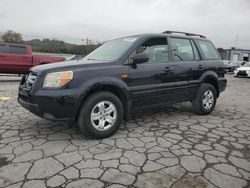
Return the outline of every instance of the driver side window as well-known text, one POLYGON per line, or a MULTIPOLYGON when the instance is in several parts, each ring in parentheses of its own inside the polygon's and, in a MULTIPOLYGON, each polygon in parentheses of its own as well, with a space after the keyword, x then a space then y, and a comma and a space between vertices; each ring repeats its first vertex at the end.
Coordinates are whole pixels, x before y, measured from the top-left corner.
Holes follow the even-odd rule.
POLYGON ((148 55, 149 59, 150 60, 146 63, 158 63, 167 62, 169 59, 169 50, 166 38, 153 38, 146 41, 136 50, 136 54, 141 53, 145 53, 148 55))

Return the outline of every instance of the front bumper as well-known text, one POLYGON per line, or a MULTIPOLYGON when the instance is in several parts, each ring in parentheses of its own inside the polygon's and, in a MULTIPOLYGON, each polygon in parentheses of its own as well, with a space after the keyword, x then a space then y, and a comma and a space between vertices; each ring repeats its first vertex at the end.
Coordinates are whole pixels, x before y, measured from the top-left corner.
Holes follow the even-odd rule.
POLYGON ((250 71, 240 70, 235 70, 234 72, 234 76, 239 77, 250 77, 250 71))
POLYGON ((24 100, 20 97, 18 97, 18 101, 21 106, 28 110, 32 113, 40 117, 43 117, 42 113, 41 113, 37 104, 35 104, 29 103, 24 100))
POLYGON ((34 93, 33 93, 28 90, 27 90, 20 85, 18 95, 18 101, 21 105, 23 107, 32 113, 42 118, 50 120, 74 121, 76 117, 79 104, 79 96, 78 91, 73 89, 63 90, 42 90, 42 89, 34 93))

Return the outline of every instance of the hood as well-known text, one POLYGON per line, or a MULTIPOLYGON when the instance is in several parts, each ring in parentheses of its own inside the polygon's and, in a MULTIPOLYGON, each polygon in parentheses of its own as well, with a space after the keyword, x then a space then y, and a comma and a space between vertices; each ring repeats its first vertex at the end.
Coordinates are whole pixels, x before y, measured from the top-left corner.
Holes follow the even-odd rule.
POLYGON ((245 66, 237 68, 238 71, 248 71, 246 70, 250 71, 250 67, 243 67, 245 66))
POLYGON ((80 63, 77 61, 65 61, 63 62, 57 62, 41 65, 36 66, 32 68, 31 69, 32 72, 34 72, 38 73, 52 69, 57 69, 70 67, 76 65, 80 63))
POLYGON ((52 63, 48 64, 40 65, 34 67, 29 70, 38 74, 38 75, 43 73, 50 72, 58 71, 73 70, 80 67, 84 68, 88 69, 86 68, 96 67, 105 66, 110 63, 113 63, 111 62, 98 62, 88 61, 84 62, 80 60, 71 60, 73 61, 68 61, 52 63))

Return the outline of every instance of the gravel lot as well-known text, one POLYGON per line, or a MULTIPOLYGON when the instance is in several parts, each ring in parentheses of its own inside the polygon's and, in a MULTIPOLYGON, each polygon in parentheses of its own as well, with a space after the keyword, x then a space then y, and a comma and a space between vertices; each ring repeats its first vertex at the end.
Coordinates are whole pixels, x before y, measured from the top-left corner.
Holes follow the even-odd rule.
POLYGON ((215 111, 209 116, 199 116, 192 113, 190 104, 186 103, 154 109, 149 109, 131 114, 129 121, 123 125, 117 133, 110 138, 101 140, 92 140, 81 135, 75 126, 66 126, 59 122, 47 121, 33 115, 21 107, 16 101, 18 84, 13 77, 10 83, 5 75, 0 77, 0 96, 7 96, 12 98, 6 101, 0 100, 0 187, 28 187, 32 188, 39 187, 88 187, 92 188, 105 187, 119 188, 124 187, 158 188, 165 187, 179 188, 186 187, 223 187, 227 188, 250 187, 250 79, 242 78, 235 78, 231 75, 227 75, 228 83, 226 90, 219 99, 215 111))

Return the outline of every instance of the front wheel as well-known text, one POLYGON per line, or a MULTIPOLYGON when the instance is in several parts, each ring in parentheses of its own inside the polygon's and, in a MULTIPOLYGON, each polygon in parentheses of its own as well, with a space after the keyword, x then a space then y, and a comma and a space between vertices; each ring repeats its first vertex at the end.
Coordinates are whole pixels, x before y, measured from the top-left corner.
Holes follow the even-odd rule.
POLYGON ((193 109, 197 114, 201 115, 205 115, 210 114, 213 110, 216 104, 217 97, 216 92, 216 91, 213 85, 205 83, 201 85, 197 93, 196 97, 192 102, 193 109))
POLYGON ((85 134, 92 137, 101 139, 102 138, 108 137, 114 134, 120 126, 122 124, 123 116, 123 106, 120 100, 117 96, 112 93, 104 91, 100 91, 89 96, 83 104, 79 114, 78 117, 78 125, 81 131, 85 134))

